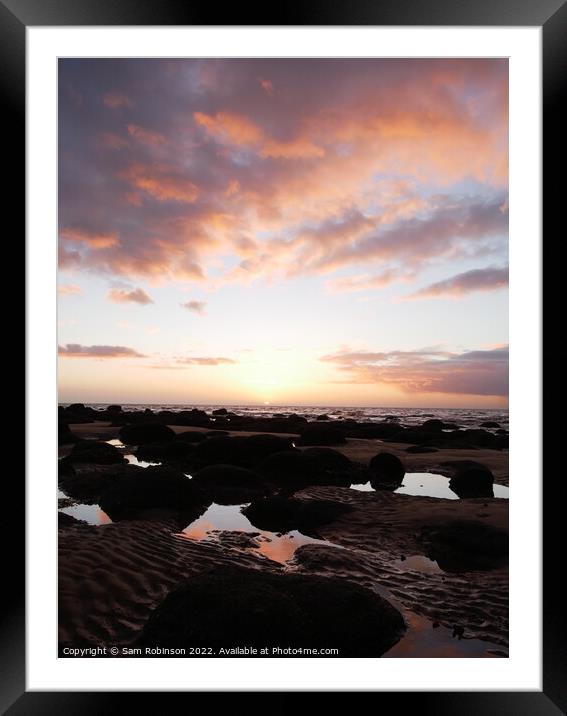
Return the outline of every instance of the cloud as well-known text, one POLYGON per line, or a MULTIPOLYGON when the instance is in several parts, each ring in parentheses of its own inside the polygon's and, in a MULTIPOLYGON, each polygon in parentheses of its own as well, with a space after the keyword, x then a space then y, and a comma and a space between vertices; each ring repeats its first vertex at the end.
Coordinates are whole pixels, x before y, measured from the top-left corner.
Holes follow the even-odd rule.
POLYGON ((112 288, 108 294, 108 298, 114 302, 121 303, 134 302, 143 305, 153 303, 152 298, 142 288, 138 288, 131 290, 116 288, 112 288))
POLYGON ((489 350, 478 350, 459 353, 452 353, 435 350, 413 351, 365 352, 343 352, 322 356, 320 360, 334 365, 347 376, 340 382, 366 384, 382 383, 396 386, 406 393, 443 393, 491 396, 504 396, 508 394, 508 346, 489 350))
POLYGON ((58 346, 58 355, 70 358, 97 358, 101 359, 124 358, 144 358, 146 356, 131 348, 122 346, 113 346, 101 345, 85 346, 78 344, 67 344, 67 346, 58 346))
POLYGON ((124 173, 125 178, 130 181, 132 186, 146 193, 160 202, 172 201, 189 204, 195 202, 199 195, 199 189, 192 181, 180 175, 171 167, 160 165, 153 167, 136 164, 129 167, 124 173))
POLYGON ((272 95, 273 93, 273 83, 268 79, 261 79, 260 77, 259 82, 262 88, 268 95, 272 95))
POLYGON ((207 303, 205 301, 191 300, 184 303, 181 303, 180 306, 188 310, 199 314, 200 315, 205 315, 206 311, 206 307, 207 303))
POLYGON ((430 285, 406 297, 410 300, 433 298, 459 298, 474 292, 484 292, 497 290, 507 287, 509 282, 508 273, 508 267, 489 267, 481 269, 476 269, 458 274, 450 278, 430 285))
POLYGON ((166 139, 164 135, 159 132, 157 132, 146 129, 134 124, 128 124, 127 129, 130 136, 143 143, 155 146, 158 146, 166 143, 166 139))
POLYGON ((428 262, 504 253, 507 237, 507 60, 310 59, 64 60, 60 63, 60 115, 65 131, 61 131, 59 213, 63 228, 61 266, 136 279, 187 281, 204 279, 213 267, 217 284, 328 274, 363 265, 367 278, 426 267, 428 262), (216 270, 222 257, 234 257, 223 273, 216 270), (72 99, 79 87, 83 98, 80 106, 72 99))
POLYGON ((107 249, 118 245, 119 241, 116 232, 100 233, 78 228, 67 227, 60 230, 59 237, 67 241, 81 243, 86 245, 92 249, 107 249))
POLYGON ((399 281, 407 281, 416 274, 413 272, 409 272, 398 269, 389 269, 370 277, 366 274, 342 278, 327 282, 327 287, 334 292, 353 292, 365 290, 381 289, 399 281))
POLYGON ((177 363, 188 365, 214 366, 219 365, 236 364, 237 362, 235 360, 223 357, 187 357, 177 359, 177 363))
POLYGON ((83 293, 83 289, 77 285, 58 285, 58 293, 61 295, 79 295, 83 293))
POLYGON ((126 95, 119 92, 106 92, 103 97, 103 102, 105 106, 112 109, 133 108, 134 104, 126 95))

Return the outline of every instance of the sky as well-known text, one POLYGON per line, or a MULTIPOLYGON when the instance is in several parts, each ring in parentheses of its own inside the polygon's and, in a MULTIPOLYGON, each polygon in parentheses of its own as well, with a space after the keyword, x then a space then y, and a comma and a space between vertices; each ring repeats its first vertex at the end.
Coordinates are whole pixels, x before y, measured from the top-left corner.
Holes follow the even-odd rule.
POLYGON ((59 401, 93 402, 408 407, 508 407, 508 61, 500 59, 59 59, 59 260, 58 289, 59 401))

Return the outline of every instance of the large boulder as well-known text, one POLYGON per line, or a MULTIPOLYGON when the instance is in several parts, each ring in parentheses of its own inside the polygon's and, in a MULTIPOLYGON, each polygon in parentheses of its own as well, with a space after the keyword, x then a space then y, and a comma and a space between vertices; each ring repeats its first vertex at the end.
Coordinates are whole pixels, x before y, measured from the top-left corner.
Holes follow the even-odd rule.
POLYGON ((482 465, 469 467, 458 469, 451 478, 449 484, 450 489, 462 498, 483 497, 494 497, 493 489, 494 477, 491 471, 482 465))
POLYGON ((121 452, 113 446, 105 442, 94 440, 80 440, 74 444, 73 448, 65 460, 73 464, 77 464, 81 463, 103 465, 119 464, 127 462, 121 452))
POLYGON ((196 472, 193 476, 192 482, 211 498, 215 502, 219 504, 240 504, 270 493, 263 478, 251 470, 232 465, 225 465, 219 464, 206 467, 196 472))
POLYGON ((120 438, 123 443, 131 445, 144 445, 150 443, 164 442, 175 438, 175 434, 173 430, 164 424, 153 422, 145 422, 143 423, 136 423, 123 426, 119 432, 120 438))
POLYGON ((63 445, 70 444, 77 442, 79 438, 70 430, 69 425, 63 422, 59 421, 58 426, 58 441, 59 445, 63 445))
POLYGON ((183 460, 192 455, 194 451, 194 447, 190 444, 186 442, 177 440, 171 440, 164 442, 143 444, 138 447, 135 452, 136 457, 140 460, 151 462, 166 462, 179 460, 183 460))
POLYGON ((401 485, 405 472, 404 465, 398 457, 388 452, 381 452, 372 458, 369 464, 369 470, 371 474, 371 485, 376 488, 387 487, 387 488, 394 487, 401 485))
POLYGON ((316 448, 303 451, 293 449, 272 454, 259 464, 258 470, 271 484, 284 488, 294 489, 311 485, 340 485, 349 486, 352 480, 350 460, 333 450, 327 451, 323 448, 316 448))
POLYGON ((208 438, 203 432, 197 431, 185 431, 176 435, 176 440, 188 443, 199 443, 204 441, 208 438))
POLYGON ((344 430, 332 424, 326 423, 311 423, 300 429, 300 437, 298 444, 305 446, 328 446, 346 443, 346 439, 344 430))
POLYGON ((304 500, 275 496, 255 500, 247 507, 243 511, 253 526, 259 529, 275 532, 286 532, 296 529, 306 534, 311 533, 316 528, 334 521, 352 510, 349 506, 342 503, 323 500, 304 500))
POLYGON ((441 525, 431 526, 422 528, 421 539, 427 551, 427 556, 436 561, 444 571, 456 572, 494 569, 508 564, 508 548, 509 540, 507 531, 484 523, 470 520, 456 520, 441 525))
MULTIPOLYGON (((59 471, 59 487, 66 495, 84 503, 96 503, 104 492, 126 476, 137 476, 143 469, 132 465, 125 464, 123 465, 103 465, 91 466, 78 472, 68 473, 66 469, 59 471)), ((64 459, 60 463, 60 468, 64 463, 64 459)))
POLYGON ((313 653, 279 653, 276 648, 311 649, 333 648, 338 650, 334 657, 380 657, 400 639, 406 628, 401 614, 385 600, 370 590, 342 579, 296 574, 271 573, 233 567, 223 567, 191 578, 172 591, 150 616, 138 641, 139 646, 177 648, 210 647, 216 656, 222 656, 219 650, 247 646, 259 651, 241 656, 313 656, 313 653), (259 654, 263 647, 268 647, 268 654, 259 654))
POLYGON ((99 502, 101 509, 109 515, 113 521, 134 516, 141 510, 162 509, 173 510, 181 513, 194 515, 193 519, 203 512, 210 502, 203 492, 187 477, 180 471, 159 466, 140 469, 138 474, 124 477, 104 491, 99 502))

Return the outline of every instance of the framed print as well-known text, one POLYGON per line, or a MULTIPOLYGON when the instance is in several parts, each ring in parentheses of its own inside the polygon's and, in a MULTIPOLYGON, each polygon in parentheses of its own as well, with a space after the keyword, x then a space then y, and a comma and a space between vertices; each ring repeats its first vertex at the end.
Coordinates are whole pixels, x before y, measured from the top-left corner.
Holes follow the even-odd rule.
POLYGON ((107 11, 95 4, 2 3, 9 136, 26 136, 27 332, 28 366, 25 593, 15 590, 1 644, 9 658, 2 698, 9 713, 110 708, 105 691, 373 691, 377 698, 417 698, 435 713, 483 709, 552 714, 566 707, 555 573, 548 566, 542 588, 542 535, 549 555, 557 524, 542 497, 541 314, 541 91, 550 146, 559 131, 555 99, 561 87, 563 7, 556 4, 462 8, 430 2, 404 14, 394 7, 304 10, 262 27, 226 16, 227 25, 208 25, 206 12, 126 3, 107 11))

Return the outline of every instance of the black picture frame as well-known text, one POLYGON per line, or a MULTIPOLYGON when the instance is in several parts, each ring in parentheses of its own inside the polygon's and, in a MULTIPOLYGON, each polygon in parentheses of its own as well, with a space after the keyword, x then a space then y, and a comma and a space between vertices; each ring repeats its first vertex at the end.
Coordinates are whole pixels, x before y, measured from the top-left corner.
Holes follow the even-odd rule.
MULTIPOLYGON (((408 0, 313 0, 304 4, 284 4, 258 21, 258 9, 251 4, 222 7, 223 25, 254 25, 537 26, 542 28, 543 49, 544 175, 544 213, 549 241, 544 254, 548 270, 558 263, 548 260, 553 251, 551 228, 563 226, 559 218, 564 181, 557 181, 565 119, 558 106, 565 80, 567 8, 562 0, 423 0, 413 3, 408 0)), ((195 4, 183 0, 0 0, 0 89, 4 109, 2 117, 4 135, 12 138, 10 145, 15 154, 10 166, 10 181, 5 187, 6 204, 16 219, 25 216, 25 34, 27 26, 144 25, 217 25, 219 10, 207 4, 195 4)), ((374 692, 371 697, 382 709, 392 697, 396 699, 396 707, 416 708, 428 714, 540 714, 544 716, 567 712, 567 670, 564 593, 560 586, 561 572, 553 555, 554 545, 562 543, 562 496, 564 475, 558 474, 551 490, 544 491, 543 534, 545 549, 543 628, 543 688, 541 692, 374 692)), ((87 714, 111 713, 131 706, 135 693, 35 692, 25 691, 25 625, 24 542, 10 537, 10 548, 15 558, 10 581, 2 590, 5 601, 0 623, 0 709, 12 716, 46 713, 87 714)), ((11 515, 5 514, 3 523, 11 535, 23 533, 24 480, 5 481, 5 499, 11 515)), ((261 701, 277 714, 289 709, 299 695, 289 692, 274 699, 272 694, 257 694, 261 701)), ((168 693, 140 693, 144 710, 167 714, 168 693)), ((555 341, 552 351, 542 353, 547 374, 555 376, 567 358, 555 341)), ((562 305, 559 292, 562 282, 549 276, 544 291, 544 306, 557 307, 562 305)), ((560 422, 545 422, 545 438, 551 445, 560 441, 560 422)), ((231 695, 230 710, 239 709, 240 700, 231 695)), ((223 699, 229 695, 215 694, 223 699)))

